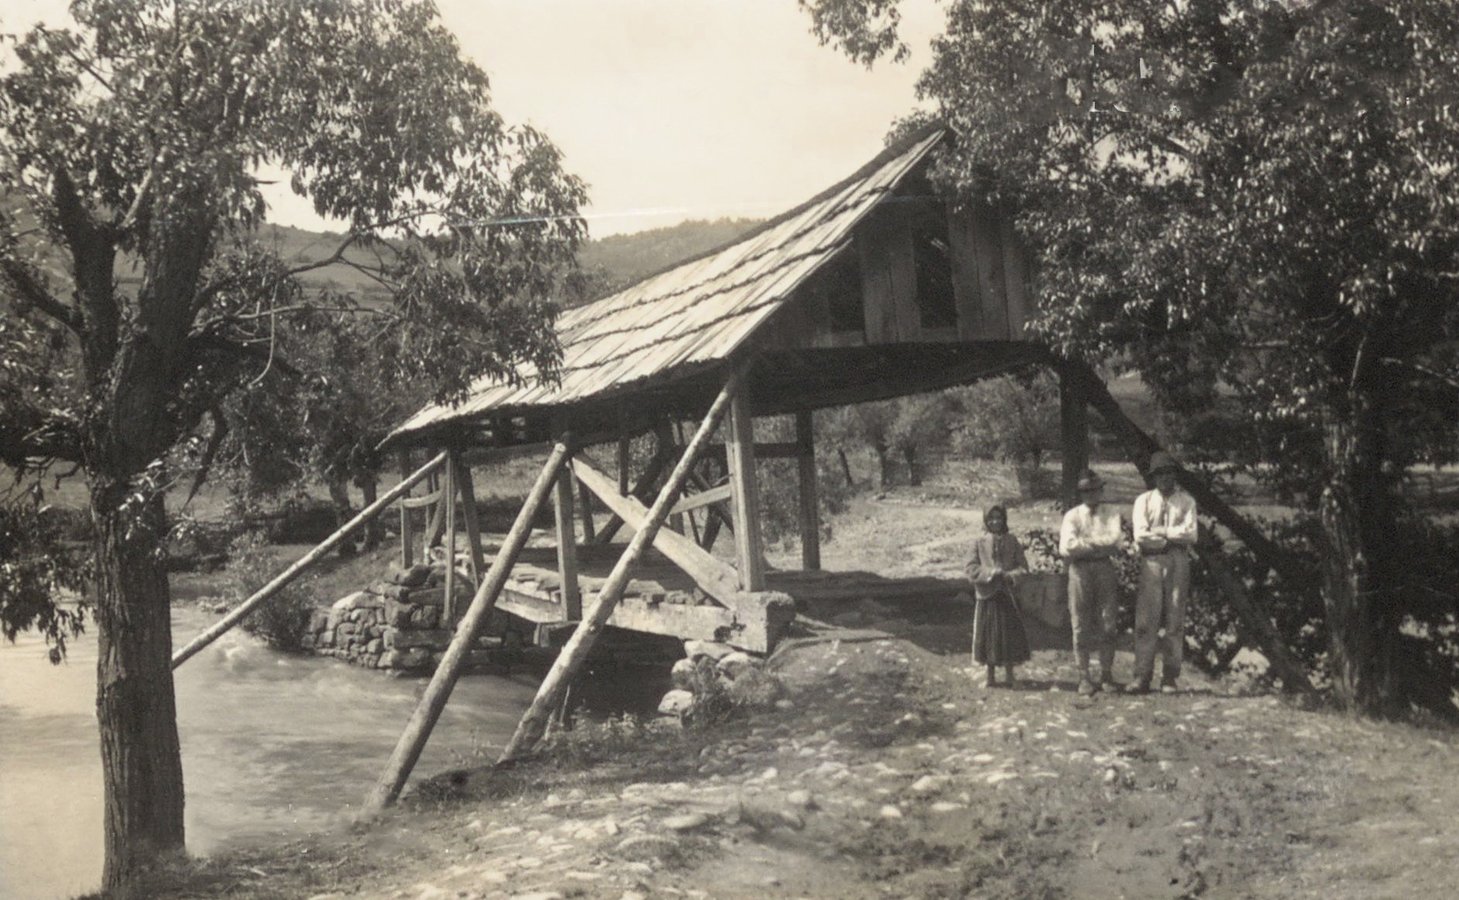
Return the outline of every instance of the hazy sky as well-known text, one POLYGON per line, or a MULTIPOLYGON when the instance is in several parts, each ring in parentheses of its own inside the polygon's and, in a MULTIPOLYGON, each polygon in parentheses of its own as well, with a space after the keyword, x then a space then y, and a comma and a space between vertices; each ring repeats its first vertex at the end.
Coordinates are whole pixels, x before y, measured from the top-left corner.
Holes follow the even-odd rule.
MULTIPOLYGON (((890 122, 914 108, 913 81, 928 59, 927 38, 940 29, 941 11, 934 0, 908 0, 903 15, 914 56, 905 64, 880 63, 870 72, 831 49, 819 47, 796 0, 437 0, 446 24, 459 36, 464 53, 489 72, 496 106, 510 122, 528 121, 549 135, 564 151, 568 168, 590 183, 590 229, 594 236, 658 227, 690 218, 772 215, 793 206, 855 170, 878 151, 890 122)), ((11 31, 41 17, 55 22, 65 0, 0 0, 4 28, 11 31)), ((271 193, 271 220, 308 227, 321 227, 307 206, 284 188, 271 193)))

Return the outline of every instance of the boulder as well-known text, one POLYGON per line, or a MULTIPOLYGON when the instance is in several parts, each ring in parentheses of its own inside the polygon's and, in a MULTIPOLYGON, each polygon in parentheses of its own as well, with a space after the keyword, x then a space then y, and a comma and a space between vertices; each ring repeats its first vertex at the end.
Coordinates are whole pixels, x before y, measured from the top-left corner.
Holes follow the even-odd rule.
POLYGON ((412 604, 391 599, 387 600, 384 612, 385 616, 385 624, 393 628, 404 628, 409 626, 412 616, 418 607, 412 604))
POLYGON ((408 588, 418 587, 425 584, 431 572, 431 567, 423 563, 419 563, 406 568, 402 568, 398 565, 392 565, 386 579, 391 583, 408 588))
POLYGON ((658 707, 658 713, 662 715, 683 716, 693 709, 694 703, 694 696, 690 691, 676 689, 668 692, 664 695, 658 707))
POLYGON ((344 611, 348 611, 356 609, 371 602, 368 594, 363 591, 357 591, 339 599, 331 605, 331 610, 344 611))
POLYGON ((328 609, 316 609, 311 613, 311 617, 308 629, 311 633, 318 633, 324 631, 329 624, 330 612, 328 609))
POLYGON ((425 629, 421 630, 387 629, 385 634, 386 646, 397 649, 424 648, 435 650, 443 650, 449 646, 453 632, 443 629, 425 629))
POLYGON ((717 662, 724 657, 737 651, 729 645, 720 643, 696 640, 689 640, 684 642, 685 656, 691 660, 696 660, 702 657, 707 657, 717 662))
POLYGON ((693 684, 694 673, 697 669, 697 664, 693 660, 686 657, 677 661, 671 669, 671 681, 676 688, 688 690, 693 684))
POLYGON ((442 610, 440 606, 423 606, 415 609, 410 616, 410 627, 414 629, 435 629, 441 624, 442 610))
POLYGON ((368 592, 382 599, 391 599, 399 601, 406 600, 412 589, 386 581, 379 581, 371 585, 368 592))
POLYGON ((717 670, 729 679, 735 679, 752 669, 758 669, 763 667, 763 661, 743 651, 733 651, 719 659, 716 665, 717 670))

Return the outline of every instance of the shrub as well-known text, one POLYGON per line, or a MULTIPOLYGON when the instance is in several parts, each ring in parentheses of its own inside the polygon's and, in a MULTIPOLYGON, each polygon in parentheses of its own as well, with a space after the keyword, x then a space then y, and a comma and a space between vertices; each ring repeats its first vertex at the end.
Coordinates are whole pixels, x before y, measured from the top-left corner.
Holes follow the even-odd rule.
MULTIPOLYGON (((295 582, 281 589, 241 623, 243 628, 274 648, 287 651, 298 651, 315 607, 312 592, 306 583, 295 582)), ((236 606, 278 574, 280 565, 261 534, 249 531, 235 539, 230 549, 225 595, 231 604, 236 606)))

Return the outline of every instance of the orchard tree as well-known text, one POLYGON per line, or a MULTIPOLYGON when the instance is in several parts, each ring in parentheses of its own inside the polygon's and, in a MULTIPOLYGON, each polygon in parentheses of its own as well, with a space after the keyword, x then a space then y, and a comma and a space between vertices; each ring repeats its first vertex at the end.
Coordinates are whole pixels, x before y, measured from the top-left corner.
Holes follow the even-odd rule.
MULTIPOLYGON (((3 360, 0 370, 0 458, 31 475, 59 462, 81 467, 89 487, 95 558, 91 590, 99 641, 97 704, 105 788, 105 891, 126 893, 144 870, 183 846, 183 791, 170 656, 166 489, 181 477, 182 452, 232 395, 288 363, 280 354, 280 323, 338 300, 304 290, 299 277, 332 261, 357 265, 388 290, 390 302, 374 314, 378 359, 410 376, 430 379, 438 399, 458 398, 478 374, 513 378, 522 361, 551 376, 559 360, 547 295, 569 262, 584 228, 577 214, 584 187, 562 171, 557 149, 531 129, 508 127, 491 107, 486 76, 462 56, 431 3, 417 0, 75 0, 70 28, 37 27, 6 39, 10 62, 0 70, 0 292, 3 360), (321 215, 347 223, 347 236, 329 259, 291 267, 255 239, 265 213, 259 173, 279 169, 321 215), (369 250, 369 262, 349 262, 357 249, 369 250)), ((33 596, 49 575, 33 573, 23 592, 0 586, 5 621, 34 614, 10 599, 33 596)), ((0 559, 0 581, 18 570, 0 559)))
MULTIPOLYGON (((953 134, 936 175, 947 191, 1004 202, 1036 258, 1037 332, 1062 355, 1135 367, 1167 405, 1197 408, 1222 384, 1230 387, 1259 432, 1257 457, 1280 489, 1321 518, 1320 564, 1309 580, 1320 587, 1330 637, 1328 663, 1336 695, 1347 707, 1373 713, 1397 712, 1422 699, 1425 673, 1401 652, 1406 619, 1435 620, 1455 613, 1455 602, 1416 583, 1411 546, 1394 537, 1421 527, 1398 487, 1413 463, 1453 461, 1459 412, 1459 21, 1449 0, 1225 0, 1209 3, 1150 3, 1143 0, 947 0, 947 24, 919 86, 953 134)), ((819 36, 866 63, 897 48, 895 0, 804 0, 819 36)))

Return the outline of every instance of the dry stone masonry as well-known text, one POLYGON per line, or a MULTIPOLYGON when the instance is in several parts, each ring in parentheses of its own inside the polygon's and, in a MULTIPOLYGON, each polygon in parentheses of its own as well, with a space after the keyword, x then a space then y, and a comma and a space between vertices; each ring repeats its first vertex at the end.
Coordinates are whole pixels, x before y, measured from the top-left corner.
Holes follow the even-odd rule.
MULTIPOLYGON (((394 565, 383 579, 314 613, 302 645, 316 654, 330 656, 369 668, 414 673, 433 671, 454 635, 449 622, 443 621, 445 604, 444 563, 403 568, 394 565)), ((468 657, 468 666, 484 666, 494 661, 489 651, 502 645, 501 628, 489 626, 477 649, 468 657)), ((456 607, 462 609, 473 593, 468 577, 458 571, 456 581, 456 607)))

